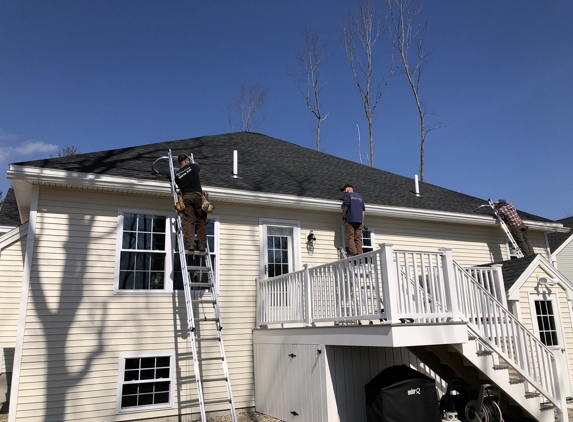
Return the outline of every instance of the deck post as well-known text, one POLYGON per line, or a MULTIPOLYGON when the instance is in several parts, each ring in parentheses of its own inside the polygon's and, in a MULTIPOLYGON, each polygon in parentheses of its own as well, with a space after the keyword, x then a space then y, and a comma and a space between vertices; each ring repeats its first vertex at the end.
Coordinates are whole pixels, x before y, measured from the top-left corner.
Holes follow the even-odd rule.
POLYGON ((491 266, 494 271, 494 286, 497 299, 503 304, 506 309, 507 307, 507 300, 504 285, 502 271, 502 264, 495 264, 491 266))
POLYGON ((305 326, 312 326, 313 314, 312 309, 311 309, 313 301, 311 299, 312 290, 311 286, 312 284, 310 278, 309 268, 309 264, 304 264, 304 273, 303 280, 305 296, 304 315, 305 326))
POLYGON ((396 268, 394 264, 394 257, 393 244, 389 243, 384 243, 380 245, 381 276, 384 308, 386 319, 389 322, 397 322, 399 317, 398 305, 399 301, 398 292, 398 281, 396 272, 396 268))
POLYGON ((439 251, 442 252, 442 264, 444 279, 444 288, 449 312, 450 311, 452 320, 459 321, 461 316, 459 308, 457 287, 453 259, 452 248, 440 248, 439 251))

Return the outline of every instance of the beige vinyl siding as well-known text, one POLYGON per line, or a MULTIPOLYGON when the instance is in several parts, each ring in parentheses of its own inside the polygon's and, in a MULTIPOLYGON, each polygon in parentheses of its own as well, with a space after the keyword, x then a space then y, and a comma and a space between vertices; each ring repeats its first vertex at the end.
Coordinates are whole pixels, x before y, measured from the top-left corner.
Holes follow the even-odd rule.
POLYGON ((521 321, 530 332, 535 333, 535 325, 533 319, 534 317, 531 312, 530 301, 530 293, 535 293, 550 292, 556 294, 558 298, 559 312, 559 316, 561 320, 562 329, 570 371, 571 376, 573 379, 573 321, 571 318, 570 303, 567 299, 567 293, 562 287, 558 285, 550 287, 538 286, 538 277, 551 277, 543 269, 538 267, 533 272, 520 289, 520 301, 521 321))
POLYGON ((571 241, 563 248, 556 258, 558 268, 561 273, 571 281, 573 282, 573 241, 571 241))
POLYGON ((16 235, 11 241, 0 250, 0 286, 2 286, 2 291, 0 295, 0 348, 4 348, 3 358, 0 362, 0 373, 12 372, 13 362, 13 351, 16 345, 16 335, 18 327, 19 311, 22 285, 23 267, 26 245, 26 237, 18 238, 16 235))
MULTIPOLYGON (((180 405, 184 413, 198 412, 194 374, 190 347, 186 332, 186 315, 183 294, 134 292, 114 294, 118 212, 119 208, 139 211, 172 212, 173 207, 169 199, 72 189, 46 188, 40 189, 30 285, 18 398, 17 421, 38 422, 83 420, 122 421, 156 417, 176 417, 180 405), (176 377, 183 384, 174 392, 174 409, 116 415, 119 359, 121 355, 172 353, 179 355, 176 377)), ((340 215, 336 213, 248 206, 216 202, 214 216, 219 217, 219 257, 220 303, 224 328, 223 334, 236 408, 247 408, 255 406, 252 333, 255 323, 256 299, 256 281, 260 276, 260 218, 291 220, 300 222, 300 263, 318 265, 337 259, 337 247, 341 245, 340 215), (312 228, 318 240, 312 256, 306 250, 306 237, 312 228)), ((441 247, 453 247, 455 259, 463 265, 476 265, 506 258, 503 233, 499 228, 373 217, 367 215, 367 224, 375 231, 376 243, 391 242, 398 249, 435 250, 441 247)), ((204 364, 204 376, 216 369, 219 376, 219 363, 204 364)), ((543 234, 532 233, 532 241, 544 245, 543 234)), ((225 405, 208 406, 207 411, 228 409, 225 405)), ((203 347, 203 354, 215 353, 215 348, 203 347)), ((198 308, 196 316, 203 316, 198 308)))

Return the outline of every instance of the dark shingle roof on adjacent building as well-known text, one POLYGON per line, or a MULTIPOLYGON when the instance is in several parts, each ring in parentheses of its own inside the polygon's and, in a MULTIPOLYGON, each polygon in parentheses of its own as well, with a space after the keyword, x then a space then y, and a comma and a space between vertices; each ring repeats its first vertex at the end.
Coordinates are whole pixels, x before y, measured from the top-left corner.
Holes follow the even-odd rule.
POLYGON ((20 218, 15 195, 13 190, 11 187, 6 194, 4 201, 0 210, 0 226, 16 227, 20 225, 20 218))
POLYGON ((506 291, 508 291, 530 265, 532 261, 536 258, 537 254, 532 255, 528 256, 522 258, 512 259, 504 261, 481 265, 479 267, 489 267, 493 265, 500 264, 502 265, 502 273, 504 281, 504 286, 506 291))
MULTIPOLYGON (((556 251, 563 243, 573 235, 573 230, 568 233, 548 233, 548 241, 550 249, 552 253, 556 251)), ((556 221, 561 223, 565 226, 573 229, 573 217, 569 217, 556 221)))
MULTIPOLYGON (((243 132, 157 143, 146 145, 65 157, 17 163, 21 165, 103 175, 145 179, 158 179, 149 171, 152 162, 172 149, 174 156, 184 152, 191 152, 201 167, 202 184, 206 186, 334 200, 343 198, 338 188, 349 182, 363 196, 367 204, 434 210, 448 212, 473 214, 476 207, 485 204, 484 200, 426 183, 420 183, 421 197, 417 197, 411 192, 415 189, 413 179, 380 170, 260 134, 243 132), (238 166, 240 179, 231 179, 233 150, 238 150, 239 161, 238 166)), ((552 221, 520 211, 521 218, 546 222, 552 221)), ((485 208, 481 208, 480 213, 484 213, 485 208)))

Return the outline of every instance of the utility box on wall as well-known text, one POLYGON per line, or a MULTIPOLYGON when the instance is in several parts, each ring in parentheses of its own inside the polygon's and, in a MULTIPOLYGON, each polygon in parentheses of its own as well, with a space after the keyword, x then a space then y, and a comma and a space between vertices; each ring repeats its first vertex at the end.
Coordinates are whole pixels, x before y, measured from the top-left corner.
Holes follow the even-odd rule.
POLYGON ((289 422, 328 422, 327 410, 326 357, 324 346, 318 345, 266 344, 254 343, 256 410, 267 415, 289 422))

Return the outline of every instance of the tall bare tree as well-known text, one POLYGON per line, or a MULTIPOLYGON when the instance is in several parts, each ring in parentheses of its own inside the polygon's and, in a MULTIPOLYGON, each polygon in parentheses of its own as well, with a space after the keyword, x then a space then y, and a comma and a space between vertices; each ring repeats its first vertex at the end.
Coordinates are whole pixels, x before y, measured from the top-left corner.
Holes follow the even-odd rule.
POLYGON ((258 131, 262 128, 266 115, 261 111, 269 91, 270 90, 259 83, 247 86, 242 83, 237 100, 227 110, 227 119, 233 131, 234 126, 232 118, 234 114, 238 114, 240 121, 240 130, 250 133, 251 129, 258 131))
POLYGON ((66 147, 59 150, 57 156, 55 156, 51 154, 49 154, 49 158, 62 157, 80 154, 81 153, 76 147, 72 146, 66 146, 66 147))
POLYGON ((425 117, 431 114, 426 104, 420 100, 420 82, 423 71, 429 62, 429 58, 433 51, 425 49, 425 42, 428 30, 428 22, 422 15, 422 7, 413 5, 411 0, 386 0, 389 8, 389 14, 387 20, 388 36, 390 41, 400 57, 402 64, 402 71, 406 75, 415 100, 420 120, 420 180, 425 182, 425 143, 427 134, 432 131, 444 127, 442 122, 429 125, 425 117), (415 42, 415 54, 409 54, 415 42), (414 59, 410 58, 415 55, 414 59))
POLYGON ((383 31, 383 24, 378 10, 373 0, 364 0, 359 5, 358 9, 347 17, 346 22, 342 24, 342 46, 346 54, 359 92, 361 97, 369 129, 370 153, 370 166, 374 168, 374 146, 373 125, 376 108, 396 69, 393 60, 390 66, 388 77, 377 83, 375 81, 373 61, 375 44, 383 31))
POLYGON ((320 71, 322 62, 326 57, 327 43, 322 41, 314 29, 308 28, 303 31, 306 46, 305 50, 300 52, 298 56, 300 63, 300 69, 298 73, 289 73, 289 74, 299 89, 304 98, 308 108, 317 120, 317 125, 314 131, 316 135, 316 149, 320 152, 321 132, 321 126, 323 121, 327 118, 329 113, 322 115, 320 100, 320 94, 324 86, 321 77, 320 71))

